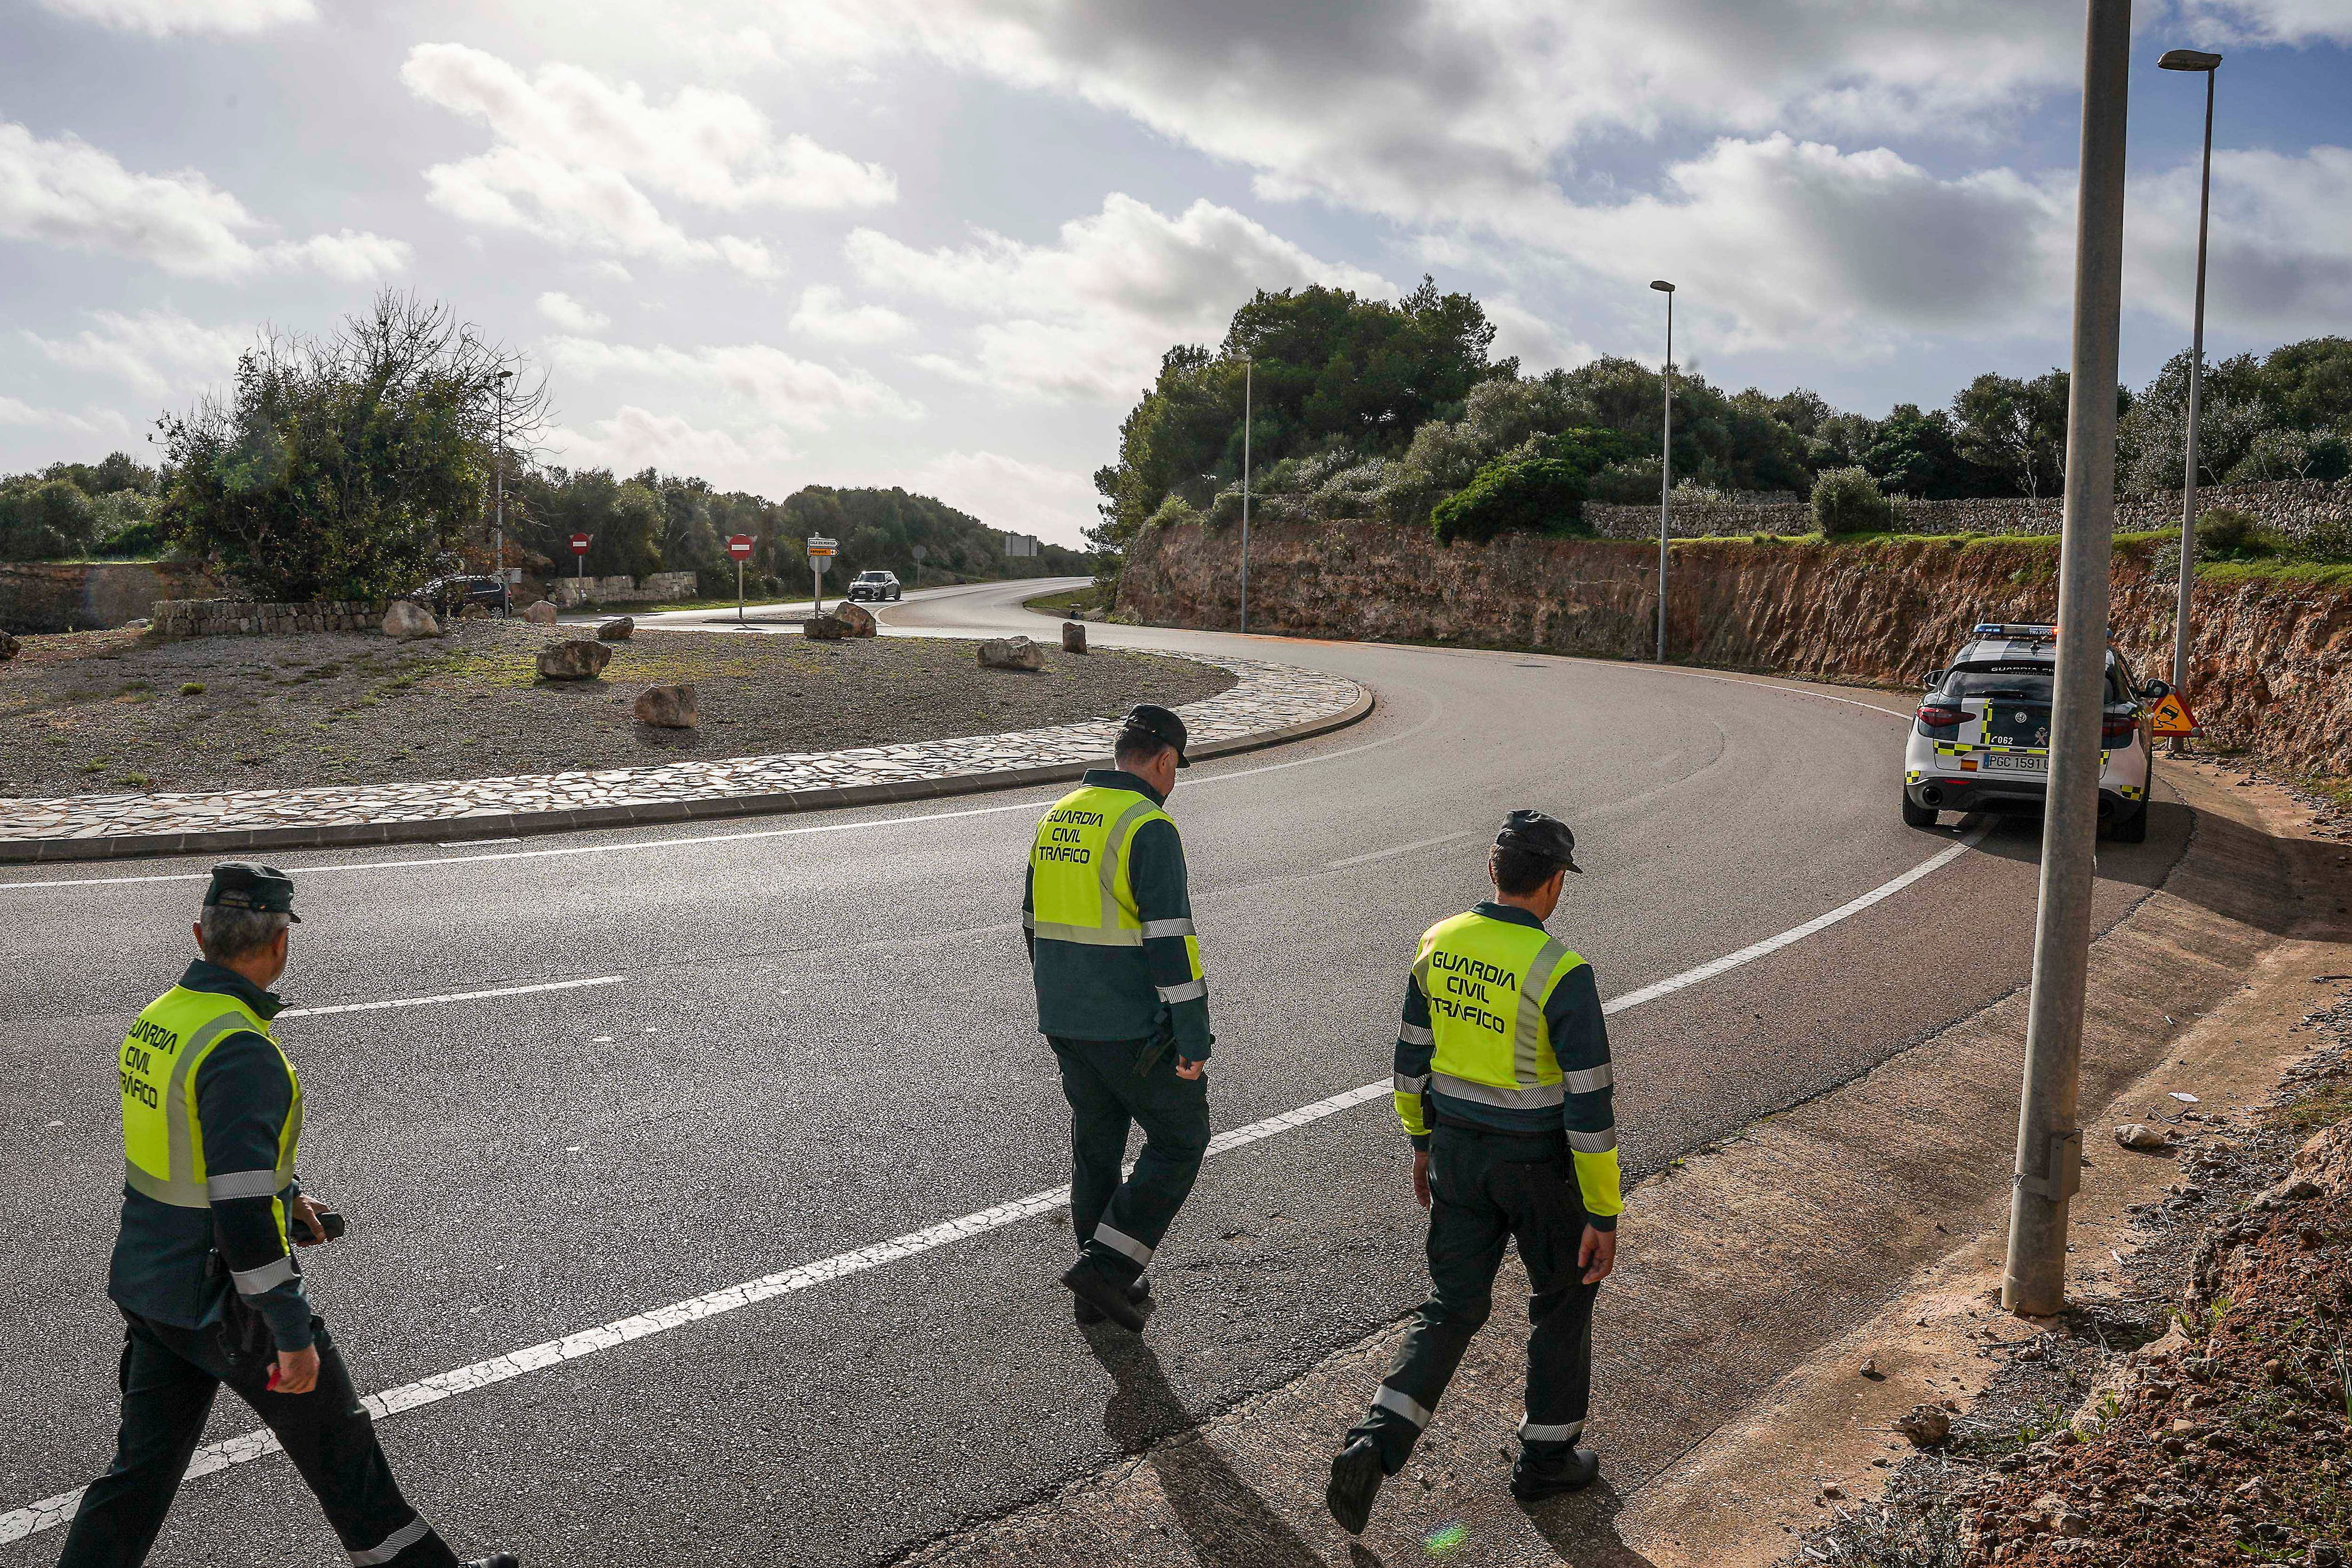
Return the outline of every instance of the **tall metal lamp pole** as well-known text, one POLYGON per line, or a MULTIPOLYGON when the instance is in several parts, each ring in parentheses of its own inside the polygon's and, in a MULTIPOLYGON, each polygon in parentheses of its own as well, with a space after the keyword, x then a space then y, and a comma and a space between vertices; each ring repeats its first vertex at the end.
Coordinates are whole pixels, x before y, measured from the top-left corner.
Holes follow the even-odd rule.
MULTIPOLYGON (((2185 445, 2183 500, 2175 641, 2170 684, 2186 696, 2196 541, 2194 531, 2197 512, 2200 458, 2199 426, 2201 398, 2202 336, 2206 289, 2210 178, 2215 81, 2222 57, 2217 53, 2175 48, 2159 57, 2158 66, 2166 70, 2203 72, 2207 84, 2189 380, 2185 445)), ((2174 740, 2173 750, 2185 750, 2184 742, 2174 740)))
POLYGON ((506 581, 503 559, 503 457, 505 431, 505 398, 514 373, 502 369, 496 376, 498 408, 498 443, 494 463, 495 479, 493 562, 494 573, 503 590, 506 581))
POLYGON ((1664 363, 1664 413, 1662 462, 1656 643, 1656 661, 1663 663, 1666 658, 1668 540, 1670 529, 1672 409, 1672 314, 1675 285, 1668 280, 1654 280, 1649 287, 1666 295, 1666 351, 1664 363))
POLYGON ((1244 453, 1241 530, 1240 590, 1240 633, 1247 633, 1247 610, 1249 549, 1249 516, 1251 494, 1251 430, 1254 360, 1244 355, 1245 376, 1244 438, 1244 453))

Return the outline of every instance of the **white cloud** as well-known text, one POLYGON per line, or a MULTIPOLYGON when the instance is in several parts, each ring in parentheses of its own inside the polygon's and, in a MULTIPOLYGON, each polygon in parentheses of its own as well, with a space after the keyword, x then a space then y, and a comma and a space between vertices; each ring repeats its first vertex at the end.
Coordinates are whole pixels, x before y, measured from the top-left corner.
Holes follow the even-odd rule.
POLYGON ((205 327, 172 310, 150 310, 131 316, 104 310, 91 313, 98 325, 68 340, 50 340, 27 331, 26 335, 50 361, 79 370, 120 377, 142 394, 156 395, 209 381, 233 368, 240 353, 254 340, 246 328, 205 327))
POLYGON ((898 312, 878 305, 850 305, 840 288, 818 284, 805 289, 788 324, 793 331, 822 342, 850 344, 871 344, 898 340, 913 332, 913 323, 898 312))
POLYGON ((257 33, 278 25, 316 19, 314 0, 39 0, 50 11, 124 31, 142 32, 159 37, 183 34, 210 33, 230 35, 257 33))
POLYGON ((362 280, 404 267, 410 252, 404 243, 348 229, 299 241, 254 242, 261 225, 234 195, 214 187, 203 174, 190 170, 160 176, 129 172, 112 155, 77 138, 40 139, 22 125, 0 122, 0 237, 127 256, 183 276, 233 279, 271 270, 310 268, 344 280, 362 280))
POLYGON ((2186 0, 2181 8, 2184 24, 2197 30, 2193 38, 2185 40, 2203 48, 2226 44, 2304 46, 2317 43, 2352 44, 2352 8, 2340 0, 2186 0))
POLYGON ((758 432, 743 437, 724 430, 699 428, 680 416, 657 414, 634 405, 625 405, 611 417, 595 421, 588 430, 560 426, 547 433, 543 444, 557 461, 572 468, 604 468, 625 476, 652 467, 667 472, 700 475, 721 486, 753 482, 753 472, 796 456, 774 432, 758 432))
POLYGON ((1496 357, 1518 357, 1524 374, 1535 374, 1556 367, 1572 368, 1597 357, 1594 348, 1566 334, 1560 324, 1538 314, 1506 295, 1482 300, 1485 313, 1497 330, 1492 352, 1496 357))
POLYGON ((425 44, 410 50, 401 78, 417 97, 488 125, 494 140, 488 152, 426 171, 428 192, 435 204, 467 222, 545 233, 561 244, 673 261, 719 260, 753 278, 774 277, 781 269, 760 239, 735 236, 694 237, 657 209, 647 188, 711 210, 739 213, 756 208, 829 210, 885 205, 896 199, 896 180, 887 170, 824 147, 803 134, 777 137, 762 111, 739 94, 698 87, 682 89, 666 104, 652 103, 635 83, 615 84, 578 67, 551 63, 530 77, 495 56, 459 44, 425 44))
POLYGON ((1733 350, 1801 342, 1813 349, 1873 352, 1910 333, 1984 328, 2039 329, 2063 318, 2068 300, 2064 268, 2071 256, 2072 185, 2038 185, 2003 169, 1943 179, 1883 148, 1853 153, 1776 134, 1758 141, 1727 140, 1665 172, 1663 193, 1608 205, 1548 205, 1517 220, 1524 236, 1633 290, 1654 277, 1677 283, 1677 307, 1728 323, 1717 341, 1733 350))
POLYGON ((920 251, 871 229, 856 229, 844 243, 847 258, 867 285, 920 296, 990 320, 977 327, 971 364, 925 355, 925 367, 1034 395, 1123 399, 1149 382, 1165 348, 1175 340, 1221 340, 1232 312, 1258 289, 1278 289, 1321 282, 1382 298, 1399 292, 1388 280, 1352 266, 1321 261, 1240 213, 1202 199, 1172 218, 1131 197, 1114 193, 1097 215, 1065 222, 1052 244, 1029 245, 982 230, 970 246, 920 251))
MULTIPOLYGON (((2293 336, 2339 328, 2352 310, 2352 148, 2320 145, 2297 157, 2267 151, 2215 152, 2208 309, 2214 321, 2247 330, 2293 336)), ((2133 182, 2127 202, 2126 300, 2185 323, 2191 314, 2200 169, 2189 162, 2133 182)))
POLYGON ((1089 476, 989 452, 953 450, 922 462, 900 482, 917 493, 930 494, 998 529, 1029 533, 1074 547, 1084 547, 1082 530, 1098 521, 1097 492, 1089 476))
POLYGON ((79 416, 60 410, 39 408, 14 397, 0 395, 0 426, 26 427, 115 438, 128 436, 129 421, 117 411, 92 406, 79 416))
POLYGON ((700 347, 688 352, 660 344, 651 348, 611 344, 586 338, 568 337, 550 340, 548 356, 558 368, 586 379, 629 377, 674 381, 723 395, 775 422, 800 428, 824 428, 843 416, 919 417, 922 406, 863 371, 840 372, 758 343, 700 347))
POLYGON ((537 309, 542 317, 569 332, 578 334, 593 332, 609 324, 609 318, 560 291, 545 291, 537 298, 537 309))

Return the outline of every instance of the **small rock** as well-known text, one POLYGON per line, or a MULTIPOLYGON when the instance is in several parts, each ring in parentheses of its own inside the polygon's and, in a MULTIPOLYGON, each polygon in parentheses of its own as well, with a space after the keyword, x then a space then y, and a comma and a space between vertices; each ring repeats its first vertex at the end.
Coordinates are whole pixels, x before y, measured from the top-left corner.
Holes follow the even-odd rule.
POLYGON ((1949 1415, 1937 1405, 1922 1404, 1916 1406, 1906 1415, 1893 1423, 1893 1429, 1918 1447, 1929 1447, 1944 1442, 1949 1436, 1951 1424, 1949 1415))
POLYGON ((1076 620, 1064 621, 1061 628, 1062 647, 1066 652, 1083 654, 1087 652, 1087 637, 1085 626, 1076 620))
POLYGON ((1874 1358, 1865 1358, 1857 1370, 1859 1376, 1874 1381, 1883 1381, 1885 1374, 1879 1370, 1874 1358))
POLYGON ((558 618, 558 608, 550 601, 542 599, 530 604, 523 612, 524 618, 532 624, 546 625, 555 624, 558 618))
POLYGON ((847 637, 865 637, 877 636, 878 624, 874 615, 861 604, 850 601, 842 601, 830 614, 844 623, 847 629, 847 637))
POLYGON ((2171 1141, 2163 1131, 2139 1123, 2128 1123, 2116 1127, 2115 1140, 2125 1148, 2147 1151, 2164 1151, 2172 1147, 2171 1141))
POLYGON ((488 612, 486 605, 479 603, 467 603, 462 613, 462 618, 468 620, 484 620, 488 618, 488 612))
POLYGON ((804 637, 811 640, 841 640, 850 635, 847 624, 834 615, 812 616, 801 623, 804 637))
POLYGON ((2301 1250, 2315 1250, 2326 1244, 2327 1238, 2325 1232, 2316 1226, 2307 1225, 2299 1227, 2296 1233, 2301 1250))
POLYGON ((2294 1201, 2305 1201, 2319 1196, 2321 1190, 2317 1184, 2307 1178, 2296 1178, 2286 1185, 2282 1195, 2287 1199, 2294 1201))
POLYGON ((21 649, 21 639, 0 629, 0 661, 5 661, 17 656, 21 649))
POLYGON ((1044 649, 1024 635, 1006 638, 983 640, 978 646, 978 662, 984 668, 1034 671, 1043 669, 1045 665, 1044 649))
POLYGON ((440 637, 442 633, 439 624, 427 609, 411 601, 396 600, 387 608, 381 626, 383 635, 401 640, 440 637))
POLYGON ((592 679, 600 677, 613 656, 610 648, 594 641, 574 638, 547 646, 539 651, 536 661, 539 674, 542 679, 558 681, 592 679))
POLYGON ((688 684, 649 686, 635 700, 634 710, 636 721, 651 726, 670 729, 693 729, 698 727, 698 708, 695 685, 688 684))
POLYGON ((630 641, 633 637, 634 619, 628 616, 622 616, 599 624, 596 634, 599 640, 608 642, 630 641))
POLYGON ((1843 1499, 1845 1495, 1843 1487, 1836 1482, 1823 1483, 1819 1490, 1823 1499, 1833 1500, 1843 1499))
POLYGON ((2315 1542, 2308 1548, 2304 1561, 2305 1568, 2346 1568, 2347 1554, 2343 1547, 2336 1543, 2315 1542))

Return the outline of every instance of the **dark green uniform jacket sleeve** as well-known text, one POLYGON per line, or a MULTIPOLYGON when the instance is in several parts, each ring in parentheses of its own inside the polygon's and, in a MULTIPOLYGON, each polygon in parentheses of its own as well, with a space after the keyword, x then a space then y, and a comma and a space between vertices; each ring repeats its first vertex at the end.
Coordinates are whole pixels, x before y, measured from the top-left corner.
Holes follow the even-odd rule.
MULTIPOLYGON (((257 1034, 243 1032, 228 1037, 214 1048, 196 1072, 195 1089, 207 1174, 214 1178, 242 1172, 274 1171, 278 1162, 281 1137, 292 1108, 292 1087, 278 1049, 257 1034)), ((279 1350, 300 1350, 311 1344, 311 1312, 289 1242, 279 1227, 279 1205, 290 1199, 291 1187, 277 1195, 213 1199, 215 1244, 229 1271, 233 1287, 266 1319, 279 1350)))
POLYGON ((1557 1059, 1570 1086, 1563 1100, 1563 1121, 1587 1194, 1588 1218, 1596 1229, 1613 1230, 1622 1199, 1619 1191, 1613 1107, 1613 1074, 1604 1017, 1591 964, 1580 964, 1555 985, 1545 1005, 1546 1021, 1557 1059))
POLYGON ((1192 911, 1187 875, 1180 836, 1172 822, 1155 818, 1136 830, 1129 851, 1129 880, 1146 933, 1144 949, 1150 978, 1166 1005, 1179 1058, 1196 1062, 1209 1058, 1213 1047, 1203 980, 1197 962, 1197 939, 1191 934, 1192 911), (1166 935, 1148 934, 1162 922, 1181 922, 1183 932, 1166 935))

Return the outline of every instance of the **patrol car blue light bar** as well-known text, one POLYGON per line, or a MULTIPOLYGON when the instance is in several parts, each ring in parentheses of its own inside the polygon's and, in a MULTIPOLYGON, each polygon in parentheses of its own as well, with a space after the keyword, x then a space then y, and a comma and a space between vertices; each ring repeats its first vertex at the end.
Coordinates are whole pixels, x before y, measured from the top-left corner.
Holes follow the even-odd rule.
POLYGON ((1971 635, 2012 637, 2043 637, 2054 640, 2057 628, 2053 624, 2031 623, 1980 623, 1973 627, 1971 635))

